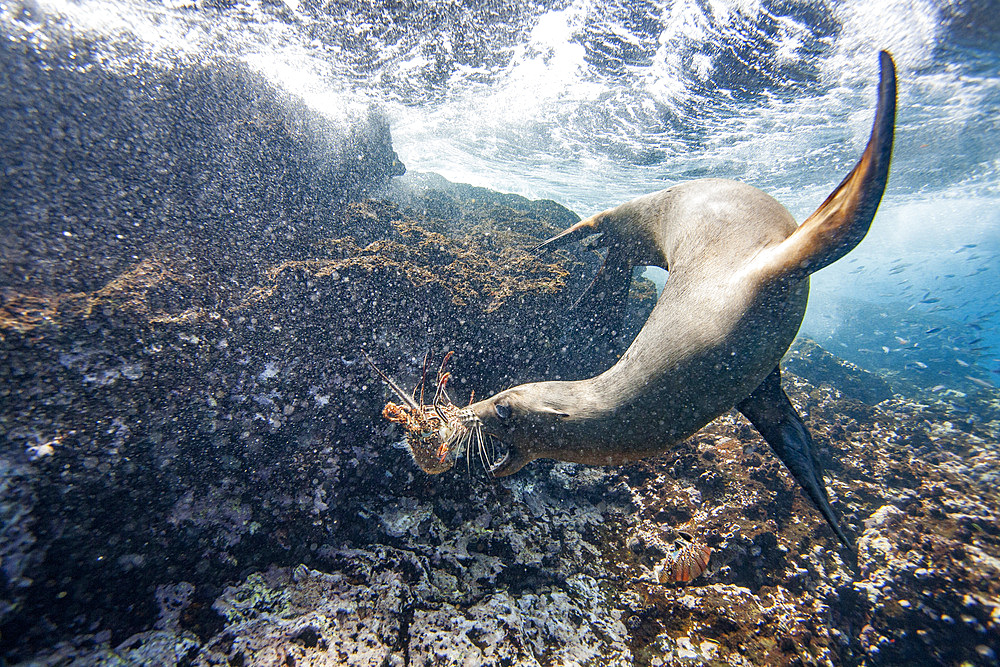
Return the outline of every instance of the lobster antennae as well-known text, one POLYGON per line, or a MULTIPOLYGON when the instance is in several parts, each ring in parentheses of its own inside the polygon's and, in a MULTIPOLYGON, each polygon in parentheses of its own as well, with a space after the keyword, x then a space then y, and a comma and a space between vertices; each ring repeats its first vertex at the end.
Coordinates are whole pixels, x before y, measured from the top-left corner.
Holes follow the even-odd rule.
POLYGON ((416 402, 399 387, 389 376, 379 369, 368 355, 362 349, 361 353, 371 367, 376 373, 392 390, 397 396, 401 400, 412 410, 420 411, 420 408, 416 402))
MULTIPOLYGON (((445 386, 452 375, 449 373, 444 373, 439 380, 433 403, 435 406, 439 405, 443 395, 447 399, 447 395, 445 392, 445 386)), ((448 401, 451 402, 449 397, 448 401)))
POLYGON ((436 392, 433 403, 437 407, 442 396, 443 395, 450 403, 451 401, 445 390, 445 386, 452 375, 444 371, 445 366, 454 354, 454 351, 448 351, 445 355, 438 372, 436 392))
MULTIPOLYGON (((424 357, 422 374, 420 384, 420 404, 422 405, 424 401, 424 389, 428 365, 431 351, 428 349, 425 353, 425 357, 424 357)), ((416 398, 416 387, 413 393, 413 397, 416 398)))

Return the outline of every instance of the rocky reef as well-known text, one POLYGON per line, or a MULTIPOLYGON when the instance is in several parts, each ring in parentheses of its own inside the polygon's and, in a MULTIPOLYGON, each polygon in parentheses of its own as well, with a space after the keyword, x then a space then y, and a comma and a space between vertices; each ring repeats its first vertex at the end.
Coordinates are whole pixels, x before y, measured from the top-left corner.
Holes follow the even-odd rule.
MULTIPOLYGON (((469 237, 452 238, 430 229, 446 221, 411 217, 389 201, 346 205, 343 213, 347 227, 366 219, 387 227, 385 238, 362 247, 352 236, 327 239, 306 256, 261 267, 258 284, 219 290, 207 304, 206 294, 220 277, 195 261, 164 256, 145 258, 97 291, 24 295, 9 291, 3 305, 3 411, 5 483, 5 586, 4 640, 32 641, 40 619, 81 628, 97 621, 117 629, 155 610, 154 588, 184 581, 196 588, 188 597, 197 602, 200 582, 217 581, 221 566, 233 578, 249 567, 314 561, 310 555, 334 545, 365 545, 383 504, 410 497, 392 487, 433 489, 438 482, 419 475, 380 417, 385 390, 359 358, 362 349, 382 360, 393 375, 409 384, 419 376, 424 351, 455 349, 456 395, 510 383, 518 369, 545 375, 577 365, 568 353, 559 310, 568 306, 570 270, 585 264, 559 255, 543 261, 526 253, 515 232, 497 231, 496 250, 469 237), (527 327, 517 318, 537 312, 538 325, 527 327), (182 571, 204 575, 162 578, 159 574, 182 571), (360 531, 359 539, 330 538, 360 531)), ((494 216, 526 214, 534 205, 524 201, 524 211, 505 208, 494 216)))
MULTIPOLYGON (((299 309, 334 296, 294 295, 303 283, 329 284, 322 261, 296 280, 275 280, 243 315, 146 322, 113 309, 27 332, 5 331, 4 477, 3 494, 5 599, 3 637, 8 658, 40 664, 383 664, 387 665, 640 664, 993 664, 999 639, 996 426, 967 421, 947 403, 928 405, 898 396, 871 407, 818 380, 830 362, 800 366, 814 381, 786 373, 786 387, 813 429, 838 513, 857 540, 857 553, 845 552, 752 428, 736 414, 723 417, 664 457, 610 470, 539 461, 512 479, 491 480, 475 467, 429 478, 418 471, 377 416, 384 392, 355 358, 308 351, 333 333, 307 329, 299 309), (655 569, 686 539, 687 532, 713 548, 709 571, 688 585, 660 585, 655 569)), ((402 377, 417 374, 414 344, 395 370, 402 377)), ((440 308, 461 309, 441 286, 430 292, 440 308)), ((339 267, 353 285, 366 269, 339 267)))
POLYGON ((845 551, 753 428, 736 413, 722 417, 663 457, 611 469, 538 461, 511 478, 491 480, 476 459, 432 478, 414 467, 397 429, 378 416, 389 394, 360 358, 363 349, 407 389, 418 382, 425 352, 451 351, 456 401, 531 379, 584 377, 609 365, 649 312, 656 292, 637 278, 627 308, 570 308, 599 266, 601 256, 584 248, 536 256, 530 247, 578 218, 562 207, 415 174, 390 180, 402 171, 377 110, 334 124, 236 64, 192 64, 122 75, 87 57, 101 49, 49 27, 44 50, 34 33, 13 22, 1 51, 5 111, 17 114, 16 141, 0 146, 4 182, 0 330, 0 651, 9 664, 58 665, 996 665, 1000 642, 999 420, 997 391, 911 393, 804 340, 788 355, 784 386, 812 429, 836 510, 858 547, 845 551), (663 571, 693 540, 712 548, 708 570, 688 584, 661 583, 663 571), (104 113, 103 135, 86 119, 104 113))
MULTIPOLYGON (((814 434, 836 509, 857 541, 856 554, 843 549, 751 426, 735 413, 719 419, 665 457, 609 469, 538 461, 511 479, 489 480, 475 460, 434 478, 420 473, 398 441, 402 435, 377 416, 388 394, 357 356, 365 348, 409 387, 417 380, 425 350, 455 349, 456 394, 491 391, 526 377, 580 376, 614 357, 589 354, 589 340, 611 335, 592 323, 589 336, 567 338, 565 310, 597 266, 588 254, 534 257, 523 250, 574 217, 562 208, 420 178, 394 185, 395 198, 347 204, 342 212, 345 228, 384 228, 383 238, 366 244, 347 234, 312 244, 309 254, 261 265, 254 284, 208 292, 221 278, 208 266, 164 254, 143 259, 93 292, 34 294, 46 317, 9 292, 4 304, 2 412, 3 646, 8 659, 39 664, 447 665, 894 664, 994 664, 1000 637, 997 422, 982 422, 969 396, 926 404, 897 394, 871 405, 883 389, 868 373, 802 340, 789 356, 784 385, 814 434), (687 585, 660 584, 657 570, 693 537, 713 549, 708 571, 687 585)), ((637 282, 623 337, 641 323, 653 300, 649 288, 637 282)))
MULTIPOLYGON (((342 205, 384 191, 391 177, 405 171, 392 149, 387 120, 376 109, 347 106, 317 111, 268 82, 265 77, 238 60, 154 59, 141 51, 140 42, 83 34, 29 4, 0 7, 0 106, 5 120, 0 159, 0 210, 5 232, 0 239, 0 290, 88 292, 99 288, 150 255, 168 253, 210 261, 221 274, 242 276, 254 271, 259 263, 279 258, 344 226, 338 216, 342 205)), ((349 230, 360 238, 375 238, 384 230, 361 228, 349 230)))

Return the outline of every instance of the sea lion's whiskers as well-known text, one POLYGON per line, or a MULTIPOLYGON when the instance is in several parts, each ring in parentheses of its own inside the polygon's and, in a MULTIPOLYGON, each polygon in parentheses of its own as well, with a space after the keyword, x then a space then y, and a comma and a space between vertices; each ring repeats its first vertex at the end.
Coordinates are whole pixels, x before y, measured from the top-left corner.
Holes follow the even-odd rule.
POLYGON ((472 458, 468 455, 470 443, 472 436, 470 431, 464 436, 462 441, 464 445, 463 449, 465 456, 467 467, 467 474, 471 482, 471 464, 470 459, 472 458))
POLYGON ((462 423, 463 432, 456 452, 456 456, 464 456, 466 460, 467 474, 471 480, 472 475, 471 470, 471 448, 476 434, 475 423, 462 423))
MULTIPOLYGON (((832 509, 808 429, 781 387, 779 362, 799 330, 806 308, 810 274, 833 262, 854 248, 868 231, 885 188, 891 156, 896 103, 896 70, 889 54, 882 51, 875 115, 868 143, 854 169, 801 225, 776 199, 749 185, 718 178, 699 179, 644 195, 587 218, 541 244, 540 249, 555 248, 597 233, 609 250, 586 296, 599 300, 594 311, 606 310, 609 322, 621 323, 634 265, 657 265, 671 274, 652 311, 630 346, 611 367, 596 376, 578 380, 546 380, 516 385, 469 406, 488 431, 500 432, 506 451, 490 471, 496 478, 513 474, 535 459, 544 458, 593 465, 619 464, 663 453, 678 445, 718 416, 735 407, 749 420, 783 462, 843 545, 852 547, 832 509)), ((705 567, 705 553, 692 546, 677 563, 675 577, 692 578, 705 567)))
POLYGON ((495 439, 491 437, 487 437, 490 445, 490 450, 491 468, 497 460, 495 444, 495 439))
POLYGON ((493 445, 493 439, 487 435, 484 435, 484 430, 481 424, 477 430, 477 447, 481 453, 482 456, 487 458, 487 463, 484 467, 487 474, 492 477, 492 468, 496 460, 493 445), (485 441, 489 441, 491 453, 487 457, 485 441))
MULTIPOLYGON (((492 477, 510 476, 535 459, 544 458, 593 465, 616 465, 666 452, 733 407, 746 417, 780 458, 839 539, 849 549, 852 545, 833 512, 809 431, 782 388, 779 362, 798 332, 806 310, 810 274, 844 256, 867 234, 885 189, 891 157, 896 109, 896 69, 889 54, 881 51, 876 112, 867 146, 853 170, 800 226, 780 202, 752 186, 718 178, 700 179, 636 198, 577 223, 538 247, 551 248, 597 233, 609 251, 587 295, 605 300, 594 308, 610 308, 608 317, 621 323, 634 265, 658 265, 671 274, 647 321, 624 354, 607 370, 589 379, 526 382, 459 409, 444 389, 450 376, 441 363, 433 406, 419 405, 376 369, 405 405, 387 404, 383 416, 404 426, 415 462, 433 475, 453 467, 459 448, 471 458, 471 446, 492 477), (498 460, 492 438, 502 439, 498 460)), ((670 564, 670 578, 688 580, 705 571, 709 550, 694 544, 670 564)))
POLYGON ((483 466, 485 470, 489 471, 489 464, 487 463, 483 444, 481 438, 477 444, 477 448, 480 461, 483 466))
POLYGON ((477 431, 477 439, 476 444, 479 451, 483 452, 483 456, 487 458, 487 463, 492 466, 493 460, 492 455, 488 456, 486 454, 485 443, 481 428, 479 429, 477 431))
POLYGON ((458 428, 463 430, 456 455, 466 455, 467 473, 471 476, 471 462, 474 456, 478 456, 481 464, 486 472, 490 473, 496 456, 489 451, 485 442, 489 441, 491 451, 493 447, 493 438, 486 434, 483 425, 475 416, 463 411, 458 418, 462 421, 458 428))

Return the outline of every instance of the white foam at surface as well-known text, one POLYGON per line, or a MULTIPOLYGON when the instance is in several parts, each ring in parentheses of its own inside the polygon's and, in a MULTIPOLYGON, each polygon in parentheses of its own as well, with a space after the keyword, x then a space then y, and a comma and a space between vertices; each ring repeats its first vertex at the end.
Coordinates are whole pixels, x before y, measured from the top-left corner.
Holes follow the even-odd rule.
MULTIPOLYGON (((950 197, 996 194, 1000 188, 998 157, 985 148, 984 119, 1000 113, 1000 80, 935 62, 935 50, 943 38, 940 4, 929 0, 820 2, 816 11, 826 11, 838 26, 820 56, 802 53, 809 29, 799 20, 781 15, 764 0, 662 0, 642 7, 661 27, 659 35, 639 33, 599 0, 574 0, 559 9, 541 12, 520 43, 510 44, 510 60, 497 68, 456 65, 439 96, 415 105, 380 87, 380 74, 416 80, 432 63, 425 40, 378 44, 365 21, 339 21, 333 13, 306 16, 307 6, 293 0, 284 3, 291 17, 280 22, 255 3, 240 4, 238 12, 108 0, 39 0, 43 10, 63 16, 76 29, 131 39, 145 46, 141 57, 165 60, 225 54, 243 59, 281 86, 332 118, 343 118, 371 104, 379 104, 391 114, 396 150, 410 169, 440 172, 448 178, 536 197, 549 197, 586 212, 695 174, 736 177, 778 194, 797 213, 804 212, 849 170, 869 134, 877 75, 876 49, 890 48, 900 70, 899 121, 894 175, 889 189, 909 193, 941 192, 950 197), (751 105, 736 101, 731 90, 693 91, 693 84, 710 84, 716 72, 712 46, 720 39, 763 39, 774 47, 776 60, 790 67, 807 57, 818 72, 816 87, 792 100, 764 91, 751 105), (620 77, 601 72, 589 61, 584 43, 589 31, 603 31, 651 57, 623 64, 620 77), (338 40, 318 39, 324 30, 366 36, 382 68, 361 79, 346 77, 338 40), (697 143, 682 135, 685 123, 705 130, 697 143), (750 34, 770 20, 777 28, 772 35, 750 34), (715 117, 708 101, 738 113, 715 117), (647 149, 660 154, 647 163, 640 159, 647 149), (662 122, 671 113, 676 116, 673 127, 662 122), (967 143, 950 150, 957 137, 967 143)), ((446 57, 452 57, 455 35, 446 31, 435 44, 446 57)))
MULTIPOLYGON (((995 254, 975 260, 940 250, 975 243, 1000 246, 1000 125, 1000 74, 945 61, 951 45, 943 10, 960 6, 962 0, 820 0, 809 5, 836 26, 817 47, 806 21, 782 15, 765 0, 653 0, 638 7, 661 29, 649 34, 620 17, 629 6, 592 0, 571 0, 556 10, 541 11, 519 42, 499 45, 508 58, 489 65, 457 61, 460 30, 484 30, 472 21, 450 30, 380 43, 371 23, 327 11, 311 14, 308 2, 284 0, 282 20, 267 12, 278 10, 255 2, 237 3, 232 11, 207 9, 196 0, 166 0, 161 4, 123 0, 36 0, 41 13, 60 17, 72 31, 95 33, 137 48, 104 53, 104 66, 129 74, 140 60, 161 63, 225 56, 240 59, 329 118, 345 121, 375 104, 390 115, 395 149, 410 170, 439 172, 448 179, 536 198, 551 198, 585 215, 690 177, 713 176, 741 179, 774 194, 800 221, 812 212, 854 164, 867 140, 875 107, 879 49, 891 50, 899 71, 898 119, 893 168, 884 202, 867 238, 849 257, 815 274, 812 307, 835 312, 841 294, 902 293, 900 283, 930 289, 937 277, 950 272, 974 278, 949 283, 949 299, 973 299, 983 280, 995 279, 995 254), (752 47, 737 56, 768 70, 770 89, 744 91, 723 89, 724 43, 744 47, 758 43, 773 50, 773 62, 755 63, 752 47), (384 82, 409 83, 418 93, 437 58, 451 59, 443 83, 416 103, 384 82), (596 32, 627 46, 639 56, 601 65, 587 44, 596 32), (349 45, 363 42, 373 55, 372 72, 351 72, 349 45), (914 263, 902 273, 889 274, 887 257, 914 263)), ((0 19, 24 23, 13 5, 1 5, 0 19)))

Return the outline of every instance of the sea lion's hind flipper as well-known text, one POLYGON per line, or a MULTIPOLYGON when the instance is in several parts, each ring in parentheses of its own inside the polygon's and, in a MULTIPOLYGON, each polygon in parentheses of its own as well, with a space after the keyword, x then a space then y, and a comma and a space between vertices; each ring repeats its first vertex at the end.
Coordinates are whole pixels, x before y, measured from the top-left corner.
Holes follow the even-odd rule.
POLYGON ((880 77, 876 113, 869 141, 863 154, 854 168, 812 215, 808 218, 784 241, 762 257, 766 272, 778 277, 803 277, 832 263, 854 248, 867 233, 882 197, 887 181, 893 142, 896 102, 896 82, 895 69, 891 56, 883 50, 880 54, 880 77))
POLYGON ((776 367, 761 384, 743 401, 735 407, 750 421, 799 483, 842 543, 849 548, 854 548, 843 531, 830 505, 822 475, 822 468, 815 458, 810 434, 780 385, 780 370, 776 367))

